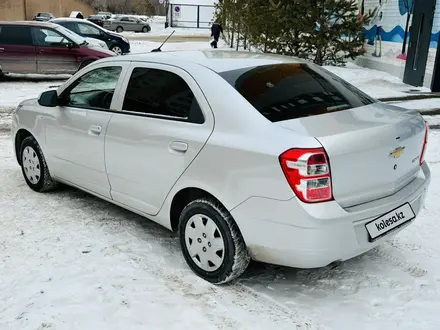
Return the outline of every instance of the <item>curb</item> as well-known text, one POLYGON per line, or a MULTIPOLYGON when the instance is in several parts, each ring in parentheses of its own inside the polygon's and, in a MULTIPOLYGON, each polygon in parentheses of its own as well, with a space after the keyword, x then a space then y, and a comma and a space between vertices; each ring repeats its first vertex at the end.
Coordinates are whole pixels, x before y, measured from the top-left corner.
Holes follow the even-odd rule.
POLYGON ((419 100, 424 99, 440 98, 440 93, 429 93, 425 94, 420 94, 404 96, 392 97, 378 98, 379 101, 384 102, 403 101, 419 100))

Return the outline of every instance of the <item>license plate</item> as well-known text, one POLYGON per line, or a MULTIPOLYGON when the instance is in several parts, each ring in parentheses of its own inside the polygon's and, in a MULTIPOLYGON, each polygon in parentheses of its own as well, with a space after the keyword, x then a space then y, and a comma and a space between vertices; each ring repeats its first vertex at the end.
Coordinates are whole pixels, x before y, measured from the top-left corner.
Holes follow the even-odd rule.
POLYGON ((399 227, 409 221, 413 220, 416 216, 409 203, 407 203, 399 207, 366 224, 365 226, 370 236, 370 241, 373 241, 377 239, 381 236, 398 227, 399 227))

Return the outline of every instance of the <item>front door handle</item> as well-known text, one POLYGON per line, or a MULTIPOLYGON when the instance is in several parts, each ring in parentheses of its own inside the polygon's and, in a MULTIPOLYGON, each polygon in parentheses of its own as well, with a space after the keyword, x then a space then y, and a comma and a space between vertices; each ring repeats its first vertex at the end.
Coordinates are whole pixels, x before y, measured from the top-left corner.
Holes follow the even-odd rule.
POLYGON ((4 48, 0 48, 0 52, 4 52, 4 48))
POLYGON ((98 135, 102 132, 102 127, 98 125, 91 125, 89 129, 90 132, 95 134, 98 135))
POLYGON ((178 141, 173 141, 175 142, 171 142, 169 146, 171 150, 182 153, 185 153, 188 149, 188 145, 187 143, 178 141))

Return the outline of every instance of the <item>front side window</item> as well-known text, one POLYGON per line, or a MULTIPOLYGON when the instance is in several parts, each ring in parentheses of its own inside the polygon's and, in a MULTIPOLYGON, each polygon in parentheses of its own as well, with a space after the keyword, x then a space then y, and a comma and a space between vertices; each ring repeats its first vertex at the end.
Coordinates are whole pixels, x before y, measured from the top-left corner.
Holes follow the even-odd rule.
POLYGON ((32 38, 31 29, 30 27, 24 26, 5 25, 0 27, 0 44, 3 45, 26 46, 33 46, 33 42, 32 38))
POLYGON ((114 66, 116 67, 106 67, 93 70, 85 74, 74 82, 61 96, 62 104, 65 106, 96 109, 110 109, 111 104, 116 87, 122 68, 114 66))
POLYGON ((125 17, 124 17, 119 20, 121 21, 129 21, 129 18, 125 17))
POLYGON ((322 69, 316 69, 306 64, 287 63, 285 64, 266 65, 223 72, 219 74, 229 83, 258 111, 270 121, 275 122, 345 110, 363 106, 377 102, 353 86, 334 75, 322 69))
POLYGON ((145 68, 135 68, 129 81, 123 105, 123 110, 126 111, 163 116, 179 119, 184 119, 193 122, 199 123, 203 122, 203 117, 198 103, 193 93, 187 83, 179 76, 171 72, 162 70, 145 68))
POLYGON ((34 33, 34 39, 35 43, 37 46, 46 47, 66 47, 66 45, 70 42, 66 37, 52 29, 40 28, 35 28, 33 29, 34 33))
POLYGON ((92 35, 99 36, 100 34, 100 30, 88 24, 78 23, 78 29, 80 34, 88 35, 92 35))

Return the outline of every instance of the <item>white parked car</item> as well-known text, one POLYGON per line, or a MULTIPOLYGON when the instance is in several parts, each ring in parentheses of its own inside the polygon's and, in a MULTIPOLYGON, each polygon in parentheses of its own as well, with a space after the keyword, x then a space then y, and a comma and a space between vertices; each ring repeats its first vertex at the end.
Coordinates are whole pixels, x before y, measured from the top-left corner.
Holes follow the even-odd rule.
POLYGON ((269 263, 302 268, 320 267, 346 260, 370 250, 408 226, 422 209, 430 180, 430 170, 424 159, 428 133, 427 125, 419 113, 377 102, 348 83, 316 65, 293 58, 271 55, 234 52, 189 51, 132 55, 98 60, 76 74, 58 89, 42 93, 40 98, 21 102, 13 116, 12 133, 15 151, 26 182, 35 191, 44 192, 54 189, 61 182, 81 189, 146 217, 179 234, 184 258, 195 273, 212 283, 225 283, 241 275, 251 259, 269 263))

